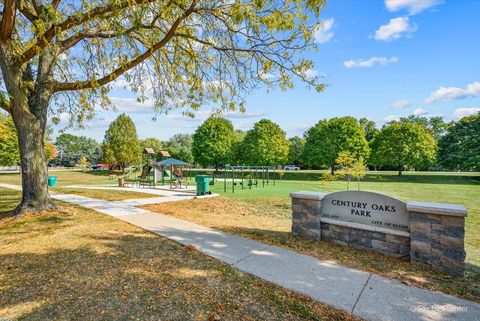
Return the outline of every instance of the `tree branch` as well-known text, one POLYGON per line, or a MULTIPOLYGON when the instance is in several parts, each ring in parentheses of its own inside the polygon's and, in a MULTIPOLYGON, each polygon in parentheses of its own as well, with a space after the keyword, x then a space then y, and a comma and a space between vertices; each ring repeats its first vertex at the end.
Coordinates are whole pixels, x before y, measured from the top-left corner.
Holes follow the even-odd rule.
POLYGON ((177 18, 163 38, 143 53, 125 64, 119 67, 112 72, 102 78, 68 83, 57 83, 53 84, 53 88, 54 92, 79 90, 84 89, 97 88, 113 81, 121 75, 137 66, 153 55, 157 51, 167 44, 174 35, 176 30, 182 21, 192 13, 193 13, 198 0, 194 0, 190 6, 181 16, 177 18))
POLYGON ((2 16, 2 19, 0 27, 0 42, 4 43, 8 41, 11 37, 15 22, 16 10, 16 0, 5 0, 4 5, 2 16))
MULTIPOLYGON (((60 23, 53 25, 42 34, 36 36, 34 41, 28 47, 20 57, 19 62, 22 64, 33 58, 39 49, 45 48, 57 34, 91 20, 104 14, 110 13, 116 10, 143 4, 148 4, 157 0, 125 0, 116 5, 110 5, 94 8, 81 15, 76 14, 70 16, 60 23)), ((6 0, 7 2, 16 0, 6 0)))

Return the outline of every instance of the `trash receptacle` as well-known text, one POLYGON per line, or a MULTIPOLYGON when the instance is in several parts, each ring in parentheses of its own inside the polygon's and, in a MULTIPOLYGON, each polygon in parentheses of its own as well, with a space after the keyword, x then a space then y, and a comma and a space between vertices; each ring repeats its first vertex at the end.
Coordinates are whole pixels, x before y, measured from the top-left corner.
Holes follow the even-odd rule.
POLYGON ((209 183, 211 179, 211 176, 207 175, 196 175, 195 177, 197 192, 197 196, 209 194, 211 194, 211 192, 209 190, 209 183))
POLYGON ((48 186, 53 187, 55 187, 57 184, 57 176, 48 176, 48 186))

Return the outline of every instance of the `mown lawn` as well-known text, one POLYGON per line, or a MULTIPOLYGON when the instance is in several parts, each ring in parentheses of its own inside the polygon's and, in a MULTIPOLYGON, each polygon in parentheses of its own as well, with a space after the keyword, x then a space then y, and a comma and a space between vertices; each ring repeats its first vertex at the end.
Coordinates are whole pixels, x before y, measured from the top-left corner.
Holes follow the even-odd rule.
MULTIPOLYGON (((89 171, 73 170, 71 171, 53 171, 49 172, 49 175, 58 177, 57 182, 59 187, 71 185, 117 185, 116 175, 111 175, 106 171, 89 171)), ((4 183, 17 184, 21 184, 21 178, 20 174, 16 173, 0 173, 0 182, 4 183)))
POLYGON ((18 219, 5 218, 19 201, 20 192, 0 188, 0 319, 17 320, 51 320, 55 319, 100 320, 356 320, 352 316, 316 302, 308 298, 278 287, 241 272, 193 250, 105 215, 65 203, 62 210, 18 219))
MULTIPOLYGON (((156 195, 130 191, 95 189, 86 189, 67 187, 71 185, 89 185, 93 186, 98 185, 107 185, 118 186, 117 180, 111 179, 107 171, 60 171, 58 172, 51 172, 50 174, 58 177, 58 187, 51 188, 51 191, 68 194, 72 194, 111 201, 125 200, 139 198, 160 197, 160 195, 156 195)), ((19 174, 0 174, 0 183, 21 184, 21 178, 19 174)), ((116 177, 115 174, 112 178, 116 177)))
POLYGON ((144 206, 148 209, 265 242, 271 244, 288 247, 297 251, 328 260, 332 260, 348 266, 361 269, 394 278, 426 288, 439 290, 480 302, 480 227, 480 185, 476 177, 461 176, 457 177, 450 175, 443 180, 441 175, 420 175, 411 177, 411 182, 408 181, 410 175, 401 178, 383 173, 376 178, 369 176, 369 181, 360 183, 361 189, 384 193, 406 201, 415 200, 464 204, 469 211, 466 223, 466 247, 467 255, 466 264, 467 274, 465 278, 453 277, 411 264, 405 261, 386 257, 372 253, 367 253, 325 242, 311 242, 292 237, 290 233, 291 221, 290 192, 304 190, 329 192, 343 190, 347 187, 345 182, 283 181, 272 186, 241 190, 240 186, 236 186, 235 193, 231 193, 231 187, 224 193, 222 184, 215 184, 211 190, 222 194, 223 198, 203 199, 144 206))

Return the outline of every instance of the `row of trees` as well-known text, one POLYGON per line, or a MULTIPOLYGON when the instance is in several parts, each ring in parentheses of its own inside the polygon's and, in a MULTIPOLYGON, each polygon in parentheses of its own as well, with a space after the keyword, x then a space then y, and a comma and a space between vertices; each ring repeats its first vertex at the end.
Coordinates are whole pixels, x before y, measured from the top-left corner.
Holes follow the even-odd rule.
POLYGON ((200 126, 197 129, 193 136, 192 151, 195 162, 204 167, 211 166, 218 166, 228 164, 261 165, 269 166, 283 164, 287 162, 289 154, 290 144, 286 137, 286 133, 275 123, 267 119, 263 119, 256 123, 252 129, 246 132, 239 130, 235 130, 230 120, 215 116, 211 116, 200 126))
POLYGON ((226 164, 257 165, 277 165, 289 163, 311 168, 330 168, 332 173, 338 168, 338 156, 347 154, 352 158, 365 160, 369 167, 398 170, 400 175, 404 169, 429 169, 480 170, 480 144, 480 115, 473 115, 457 122, 445 123, 441 117, 428 118, 412 116, 391 122, 378 129, 373 121, 363 118, 358 120, 352 117, 343 117, 320 121, 306 132, 303 138, 296 136, 287 140, 285 133, 278 125, 267 119, 263 119, 256 123, 253 129, 247 132, 235 130, 230 121, 213 115, 198 128, 193 136, 192 152, 195 162, 203 166, 216 166, 226 164))
MULTIPOLYGON (((218 166, 226 164, 257 165, 279 165, 289 163, 311 168, 330 168, 332 174, 339 168, 344 168, 338 158, 365 161, 368 166, 386 169, 397 169, 400 175, 404 169, 431 169, 480 170, 480 114, 464 118, 457 122, 445 123, 441 117, 427 118, 413 116, 388 123, 378 130, 375 123, 365 118, 358 120, 352 117, 334 118, 320 121, 306 132, 303 138, 297 136, 287 139, 284 131, 275 123, 267 119, 262 119, 249 131, 235 130, 233 125, 229 120, 216 116, 209 117, 196 131, 194 135, 186 134, 176 134, 167 141, 162 141, 156 138, 138 139, 135 125, 129 116, 122 114, 109 125, 102 145, 90 138, 68 134, 62 134, 57 137, 54 145, 46 139, 45 148, 48 158, 58 165, 71 166, 78 164, 104 162, 113 167, 123 168, 128 165, 140 163, 142 150, 146 147, 152 147, 155 151, 166 150, 174 157, 203 166, 218 166)), ((10 117, 0 114, 0 165, 13 165, 19 163, 19 151, 15 128, 10 117)))

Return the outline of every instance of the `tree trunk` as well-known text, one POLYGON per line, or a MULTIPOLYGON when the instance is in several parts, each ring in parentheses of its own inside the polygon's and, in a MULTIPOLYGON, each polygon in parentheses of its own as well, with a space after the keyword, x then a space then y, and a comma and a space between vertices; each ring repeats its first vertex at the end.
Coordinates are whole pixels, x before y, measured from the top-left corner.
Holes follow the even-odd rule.
POLYGON ((404 168, 400 167, 398 169, 398 176, 402 176, 402 173, 403 169, 404 168))
POLYGON ((44 136, 46 121, 37 118, 31 113, 20 113, 12 113, 17 131, 19 144, 21 163, 22 185, 22 200, 12 215, 20 215, 27 211, 30 212, 36 212, 54 209, 55 205, 52 202, 48 192, 48 183, 47 185, 48 175, 44 150, 44 136))

